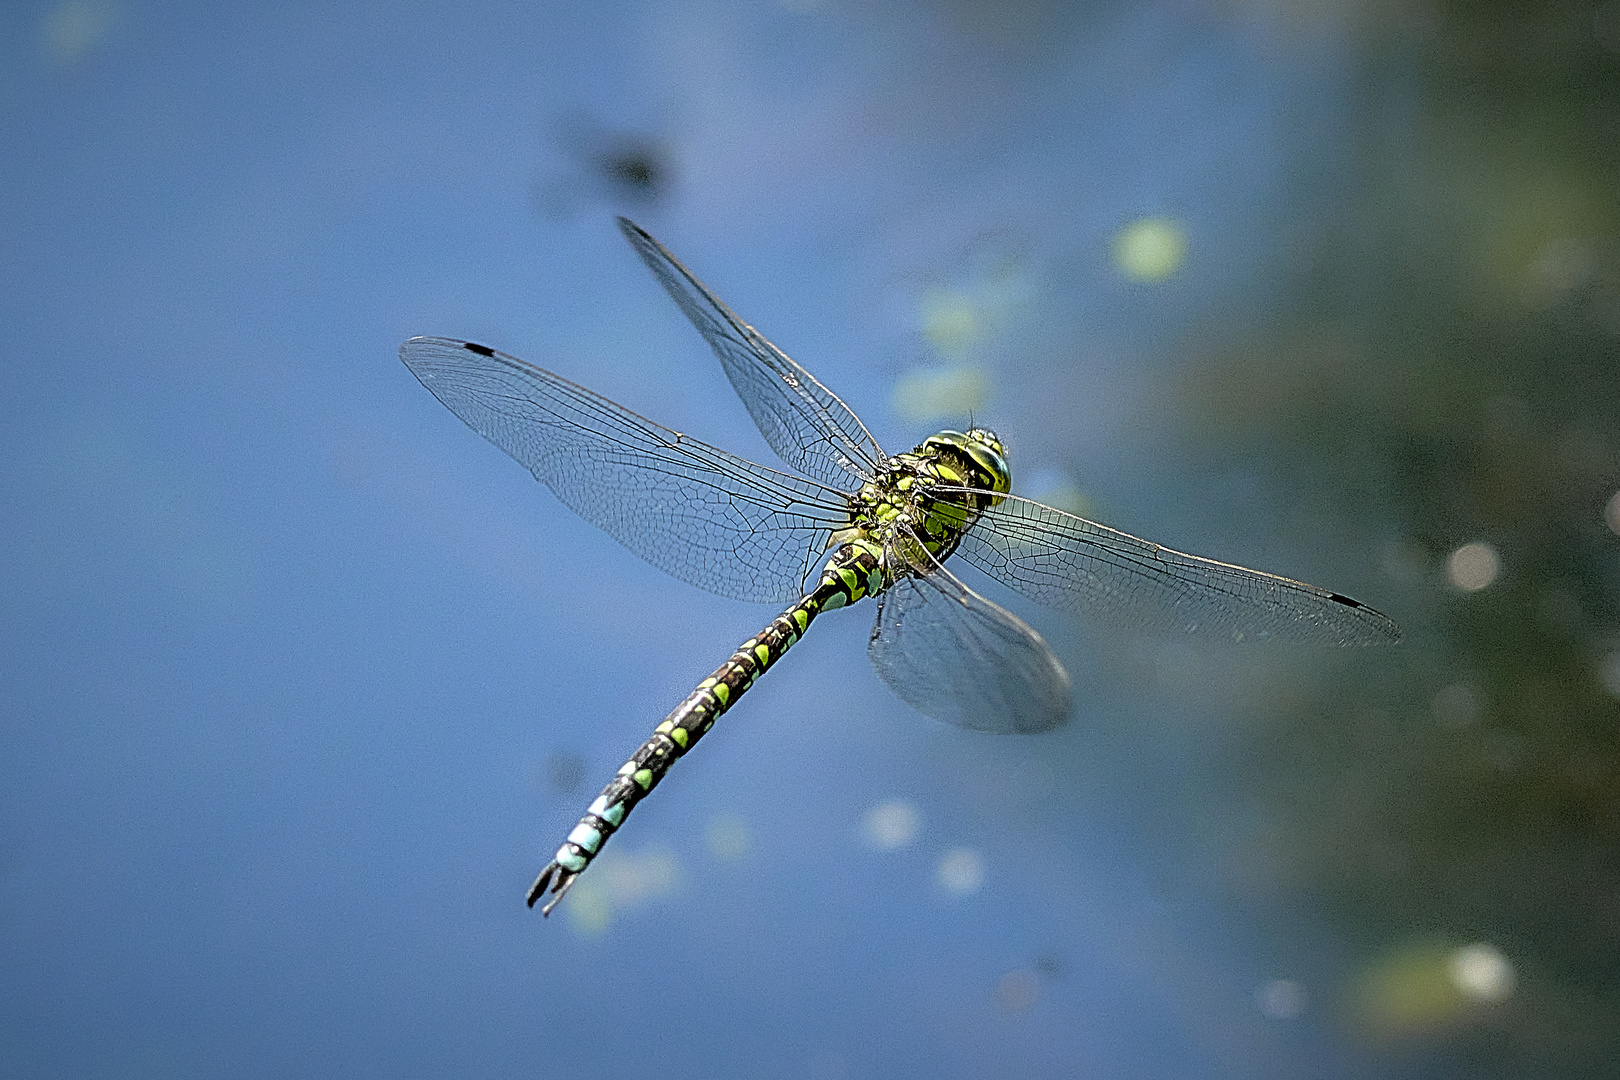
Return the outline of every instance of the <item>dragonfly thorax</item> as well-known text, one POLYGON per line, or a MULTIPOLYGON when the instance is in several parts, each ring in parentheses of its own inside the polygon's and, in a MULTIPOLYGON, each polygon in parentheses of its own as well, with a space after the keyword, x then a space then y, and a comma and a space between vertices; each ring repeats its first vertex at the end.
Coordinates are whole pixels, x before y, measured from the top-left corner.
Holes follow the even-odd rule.
POLYGON ((889 457, 876 476, 850 497, 850 525, 833 533, 831 547, 851 543, 880 554, 884 586, 901 574, 923 570, 952 554, 962 536, 986 508, 1002 501, 1001 496, 1010 490, 1010 474, 1001 440, 988 429, 974 428, 966 433, 948 430, 931 435, 910 452, 889 457))

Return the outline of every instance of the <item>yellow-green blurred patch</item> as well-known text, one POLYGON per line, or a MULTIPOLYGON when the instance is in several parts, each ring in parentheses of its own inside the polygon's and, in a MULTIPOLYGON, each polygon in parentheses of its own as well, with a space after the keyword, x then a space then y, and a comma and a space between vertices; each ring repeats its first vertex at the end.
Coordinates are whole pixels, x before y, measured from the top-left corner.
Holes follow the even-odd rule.
POLYGON ((1002 245, 992 242, 973 244, 974 250, 964 253, 947 280, 925 289, 916 301, 916 323, 929 347, 938 356, 953 363, 965 363, 999 335, 1018 323, 1027 310, 1034 284, 1022 257, 1002 245))
POLYGON ((1184 230, 1172 219, 1160 217, 1138 219, 1124 227, 1115 238, 1114 253, 1115 266, 1127 277, 1135 281, 1152 282, 1163 280, 1179 268, 1185 260, 1187 244, 1184 230))
POLYGON ((961 358, 983 335, 985 329, 984 320, 969 297, 961 293, 939 290, 924 297, 920 306, 920 320, 924 337, 940 355, 953 359, 961 358))
POLYGON ((747 825, 741 818, 734 815, 718 815, 710 820, 706 833, 707 845, 712 855, 723 860, 735 860, 745 855, 749 849, 751 838, 747 825))
POLYGON ((648 848, 637 854, 609 850, 593 861, 569 892, 565 907, 573 926, 582 933, 595 934, 605 931, 616 916, 631 908, 672 895, 679 885, 680 871, 673 853, 661 848, 648 848))
POLYGON ((909 423, 925 423, 942 419, 964 417, 983 409, 989 398, 989 378, 983 370, 969 366, 956 366, 947 368, 913 370, 902 375, 897 382, 892 397, 892 404, 896 414, 909 423))
POLYGON ((1362 1034, 1373 1041, 1436 1034, 1467 1021, 1483 1007, 1507 998, 1514 986, 1512 965, 1494 947, 1484 944, 1455 947, 1430 943, 1410 946, 1388 954, 1372 963, 1357 980, 1351 995, 1351 1016, 1362 1034))
POLYGON ((1091 501, 1077 488, 1066 482, 1061 482, 1033 493, 1029 496, 1037 501, 1078 516, 1087 517, 1091 511, 1091 501))
POLYGON ((47 13, 42 26, 45 49, 52 59, 60 63, 72 62, 104 40, 116 21, 112 4, 93 0, 66 0, 47 13))

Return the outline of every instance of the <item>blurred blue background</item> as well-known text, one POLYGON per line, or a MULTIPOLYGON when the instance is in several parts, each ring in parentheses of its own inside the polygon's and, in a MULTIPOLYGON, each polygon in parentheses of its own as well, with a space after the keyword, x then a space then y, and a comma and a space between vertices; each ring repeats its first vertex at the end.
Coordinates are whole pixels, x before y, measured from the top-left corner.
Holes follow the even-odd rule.
POLYGON ((0 90, 0 1058, 13 1076, 1066 1077, 1610 1076, 1620 1048, 1620 198, 1620 5, 1156 0, 566 4, 149 5, 130 0, 50 0, 5 7, 0 90), (1353 654, 1224 649, 1128 638, 1021 606, 1070 664, 1080 704, 1068 729, 1022 740, 947 729, 907 709, 863 657, 869 611, 832 614, 662 785, 549 922, 522 906, 523 891, 602 782, 688 689, 773 614, 665 578, 580 521, 425 392, 395 357, 408 335, 459 335, 514 353, 702 439, 775 465, 710 354, 611 225, 614 212, 637 218, 747 318, 843 396, 892 451, 972 414, 1008 439, 1017 489, 1176 547, 1317 582, 1390 612, 1409 635, 1398 649, 1353 654))

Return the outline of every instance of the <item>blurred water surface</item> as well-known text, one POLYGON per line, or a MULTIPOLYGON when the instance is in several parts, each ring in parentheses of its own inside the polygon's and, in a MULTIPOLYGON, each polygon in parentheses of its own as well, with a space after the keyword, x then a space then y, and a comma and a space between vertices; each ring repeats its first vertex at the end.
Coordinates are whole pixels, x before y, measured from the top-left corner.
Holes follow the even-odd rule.
POLYGON ((791 3, 200 5, 62 0, 6 8, 0 72, 0 553, 0 1057, 15 1076, 604 1076, 634 1071, 672 1077, 1611 1077, 1620 1036, 1620 3, 1355 2, 791 3), (1017 490, 1173 546, 1318 582, 1388 611, 1408 632, 1399 648, 1344 654, 1143 641, 1022 607, 1070 664, 1081 703, 1068 729, 1027 740, 952 730, 909 711, 863 659, 867 615, 830 615, 662 785, 549 923, 522 906, 523 889, 596 788, 692 684, 773 614, 668 580, 577 519, 427 395, 394 357, 410 334, 462 335, 513 352, 695 436, 775 465, 710 355, 612 228, 613 212, 636 216, 737 309, 843 396, 891 450, 973 415, 1009 441, 1017 490))

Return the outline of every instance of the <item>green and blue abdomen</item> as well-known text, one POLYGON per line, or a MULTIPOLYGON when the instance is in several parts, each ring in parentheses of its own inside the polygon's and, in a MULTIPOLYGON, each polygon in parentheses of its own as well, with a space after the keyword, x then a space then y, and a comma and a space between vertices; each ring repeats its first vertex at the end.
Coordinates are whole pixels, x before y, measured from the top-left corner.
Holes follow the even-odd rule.
POLYGON ((801 637, 817 614, 856 602, 885 587, 881 549, 869 542, 857 541, 843 545, 825 567, 816 588, 774 619, 765 629, 738 648, 736 652, 671 712, 619 771, 585 813, 531 889, 528 902, 532 905, 549 887, 553 895, 543 910, 548 913, 639 801, 657 785, 674 761, 692 747, 733 703, 801 637))

